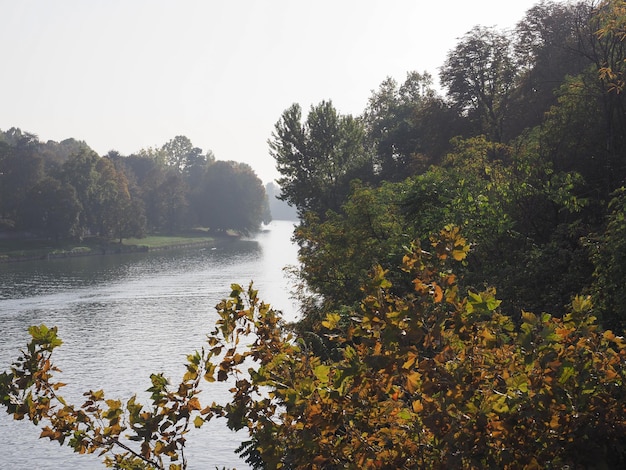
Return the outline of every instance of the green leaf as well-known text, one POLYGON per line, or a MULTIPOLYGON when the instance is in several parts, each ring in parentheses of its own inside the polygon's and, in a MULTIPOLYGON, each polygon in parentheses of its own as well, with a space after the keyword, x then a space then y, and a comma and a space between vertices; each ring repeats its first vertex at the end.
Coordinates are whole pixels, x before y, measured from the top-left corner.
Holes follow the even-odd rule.
POLYGON ((562 369, 561 368, 561 373, 558 379, 559 383, 563 384, 576 373, 573 367, 569 365, 564 365, 562 369))
POLYGON ((329 379, 330 367, 325 365, 319 365, 315 368, 314 373, 317 379, 321 382, 327 383, 329 379))

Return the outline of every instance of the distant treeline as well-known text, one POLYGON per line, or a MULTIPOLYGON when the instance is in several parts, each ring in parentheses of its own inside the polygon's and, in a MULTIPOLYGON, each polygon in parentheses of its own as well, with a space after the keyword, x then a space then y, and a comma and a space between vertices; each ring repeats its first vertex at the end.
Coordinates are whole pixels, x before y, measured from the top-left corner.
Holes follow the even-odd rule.
POLYGON ((233 230, 245 234, 258 230, 261 223, 272 220, 263 183, 248 164, 216 160, 212 153, 193 146, 187 137, 177 136, 159 148, 144 149, 135 154, 123 156, 113 150, 101 158, 84 142, 69 138, 59 143, 52 141, 40 142, 35 135, 13 128, 0 133, 0 232, 58 239, 92 236, 121 240, 128 237, 140 237, 147 233, 173 233, 196 227, 203 227, 215 231, 233 230))

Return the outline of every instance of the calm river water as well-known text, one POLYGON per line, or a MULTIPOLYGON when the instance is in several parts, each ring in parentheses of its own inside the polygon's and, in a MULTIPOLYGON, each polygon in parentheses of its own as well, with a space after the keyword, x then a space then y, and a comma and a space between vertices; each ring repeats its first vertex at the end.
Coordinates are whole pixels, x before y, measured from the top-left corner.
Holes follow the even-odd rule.
MULTIPOLYGON (((82 404, 82 391, 103 389, 107 397, 126 400, 136 391, 143 404, 148 404, 148 394, 144 392, 150 385, 149 373, 163 372, 174 384, 182 377, 186 355, 201 348, 216 319, 215 305, 229 294, 231 283, 236 282, 245 286, 253 279, 261 298, 283 312, 288 321, 297 318, 297 305, 290 299, 291 283, 282 271, 284 266, 297 264, 297 248, 290 241, 294 223, 275 220, 261 233, 249 240, 220 241, 214 249, 171 251, 167 252, 91 257, 0 265, 0 371, 6 371, 30 338, 26 329, 31 325, 57 326, 64 345, 55 352, 57 364, 63 371, 59 378, 68 385, 61 390, 72 403, 82 404)), ((29 469, 55 470, 68 468, 103 469, 100 457, 73 454, 71 449, 38 438, 40 430, 29 422, 16 422, 0 408, 0 467, 14 470, 29 469)), ((191 432, 186 453, 190 469, 229 468, 246 469, 247 465, 235 455, 234 450, 247 435, 231 433, 219 419, 191 432)), ((202 402, 223 401, 227 397, 226 386, 205 384, 202 402)))

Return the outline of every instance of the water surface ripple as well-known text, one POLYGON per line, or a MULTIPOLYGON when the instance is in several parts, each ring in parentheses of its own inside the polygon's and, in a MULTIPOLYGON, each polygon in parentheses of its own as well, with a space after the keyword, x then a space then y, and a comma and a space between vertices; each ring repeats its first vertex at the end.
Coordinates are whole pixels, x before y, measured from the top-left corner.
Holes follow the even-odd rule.
MULTIPOLYGON (((290 282, 283 272, 283 267, 297 263, 297 249, 290 241, 293 223, 275 220, 261 233, 249 240, 231 240, 218 243, 215 248, 76 258, 0 265, 0 370, 6 371, 28 340, 27 328, 31 325, 57 326, 64 345, 55 352, 55 361, 63 371, 59 378, 69 385, 63 389, 64 396, 77 404, 82 403, 82 391, 104 389, 108 398, 127 399, 136 392, 143 403, 148 403, 146 390, 150 385, 149 374, 161 371, 175 383, 182 377, 186 355, 202 347, 207 334, 216 320, 215 305, 230 292, 230 283, 235 282, 246 285, 253 279, 262 299, 284 312, 288 319, 297 318, 296 306, 290 297, 290 282)), ((71 449, 37 439, 40 431, 29 422, 16 422, 1 409, 0 414, 0 459, 3 468, 54 470, 66 468, 103 469, 100 457, 73 455, 71 449)), ((244 469, 248 467, 232 452, 246 436, 234 434, 218 421, 191 433, 187 453, 190 470, 221 467, 244 469)), ((223 401, 228 394, 225 384, 206 384, 202 399, 206 401, 223 401)))

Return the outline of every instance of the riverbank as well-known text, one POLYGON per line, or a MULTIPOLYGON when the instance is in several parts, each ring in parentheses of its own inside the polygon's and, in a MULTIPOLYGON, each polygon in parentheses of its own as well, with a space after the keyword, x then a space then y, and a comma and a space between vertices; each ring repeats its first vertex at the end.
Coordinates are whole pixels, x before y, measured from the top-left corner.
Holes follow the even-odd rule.
POLYGON ((72 241, 60 241, 25 239, 8 239, 0 240, 0 263, 8 263, 35 260, 39 260, 86 256, 91 256, 167 250, 181 248, 213 246, 217 238, 231 238, 235 234, 227 234, 216 236, 203 231, 195 231, 175 236, 153 235, 140 239, 134 238, 125 240, 121 243, 96 238, 86 239, 80 242, 72 241))

